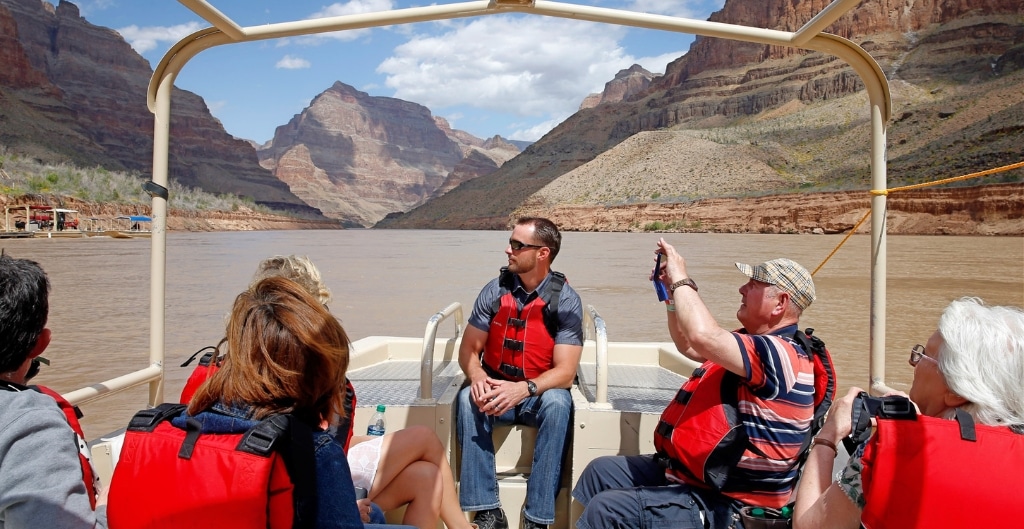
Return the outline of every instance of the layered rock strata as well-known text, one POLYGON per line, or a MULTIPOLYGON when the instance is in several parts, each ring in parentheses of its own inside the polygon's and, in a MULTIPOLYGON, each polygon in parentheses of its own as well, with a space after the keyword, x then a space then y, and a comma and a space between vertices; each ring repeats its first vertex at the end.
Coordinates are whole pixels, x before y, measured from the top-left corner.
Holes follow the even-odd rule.
POLYGON ((294 193, 332 218, 341 219, 347 226, 370 226, 391 212, 403 211, 422 203, 442 189, 456 186, 465 179, 492 172, 519 150, 505 142, 485 142, 464 132, 451 130, 446 121, 433 117, 427 107, 393 98, 374 97, 338 81, 332 87, 315 97, 309 106, 287 124, 278 128, 271 144, 259 152, 262 164, 288 185, 294 193))
MULTIPOLYGON (((18 70, 7 69, 5 97, 26 108, 16 130, 7 129, 9 134, 34 129, 33 116, 40 116, 53 124, 52 129, 69 128, 76 141, 73 149, 67 149, 61 137, 47 138, 45 134, 38 134, 29 139, 40 158, 49 161, 69 161, 84 165, 95 162, 110 169, 137 171, 143 175, 151 174, 153 118, 147 107, 146 94, 152 71, 147 61, 139 55, 113 30, 93 25, 80 16, 77 6, 63 0, 56 6, 42 0, 0 0, 0 24, 6 19, 3 12, 10 13, 23 54, 5 46, 3 70, 9 60, 18 70), (45 90, 47 82, 57 90, 45 90), (22 55, 30 68, 23 68, 22 55)), ((287 187, 259 166, 255 151, 248 143, 230 136, 210 113, 202 99, 191 92, 175 89, 172 96, 170 175, 181 184, 217 193, 230 193, 252 197, 259 203, 279 209, 318 214, 289 191, 287 187)), ((2 25, 6 37, 11 24, 2 25)))

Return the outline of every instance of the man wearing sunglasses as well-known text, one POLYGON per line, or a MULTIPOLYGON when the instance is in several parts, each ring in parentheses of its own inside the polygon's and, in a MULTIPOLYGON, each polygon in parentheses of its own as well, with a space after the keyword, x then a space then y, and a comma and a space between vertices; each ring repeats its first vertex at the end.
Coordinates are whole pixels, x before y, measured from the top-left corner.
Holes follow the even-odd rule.
POLYGON ((582 305, 578 295, 566 282, 563 275, 550 269, 560 248, 561 236, 556 226, 548 219, 527 216, 517 221, 505 251, 508 263, 499 276, 484 286, 476 301, 459 351, 459 362, 470 384, 458 393, 457 430, 462 452, 460 471, 460 502, 463 511, 476 511, 474 521, 482 529, 506 529, 508 523, 498 495, 492 432, 495 425, 522 424, 539 428, 522 516, 524 528, 545 527, 553 522, 572 405, 569 391, 577 370, 582 350, 582 305))

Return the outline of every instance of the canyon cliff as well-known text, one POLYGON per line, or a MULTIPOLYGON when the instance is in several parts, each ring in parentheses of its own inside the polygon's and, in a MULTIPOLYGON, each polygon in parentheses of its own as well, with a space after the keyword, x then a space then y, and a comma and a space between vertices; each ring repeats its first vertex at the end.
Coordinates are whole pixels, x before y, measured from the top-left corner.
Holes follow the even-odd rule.
MULTIPOLYGON (((868 141, 870 123, 862 84, 851 69, 834 57, 814 52, 698 36, 687 54, 670 64, 664 75, 653 79, 647 89, 624 100, 582 109, 493 174, 477 178, 406 214, 383 221, 380 227, 412 227, 505 229, 516 208, 525 204, 532 213, 559 206, 606 207, 723 196, 740 197, 797 190, 869 190, 868 141), (535 193, 639 133, 691 131, 696 137, 728 149, 722 163, 695 170, 691 162, 708 146, 699 142, 679 143, 673 150, 629 154, 650 167, 674 168, 685 177, 668 183, 658 179, 662 172, 634 173, 632 180, 601 195, 562 197, 558 203, 535 193), (713 182, 740 182, 718 190, 713 182)), ((854 41, 874 56, 891 82, 894 119, 888 123, 888 173, 893 184, 937 180, 1020 161, 1024 132, 1024 73, 1024 5, 1016 0, 868 0, 842 17, 826 30, 854 41)), ((730 0, 709 19, 794 32, 828 4, 826 0, 730 0)), ((1015 182, 1024 178, 1024 171, 1015 170, 979 183, 1015 182)))
MULTIPOLYGON (((0 0, 0 40, 3 44, 0 54, 0 97, 3 103, 0 114, 3 124, 0 141, 14 151, 48 162, 69 162, 84 166, 101 166, 108 169, 135 171, 146 177, 151 173, 153 120, 146 103, 147 86, 153 69, 116 31, 93 25, 80 16, 77 5, 63 0, 56 6, 40 0, 0 0)), ((319 212, 305 204, 269 172, 259 166, 255 150, 246 141, 229 136, 198 95, 175 88, 172 97, 170 175, 181 184, 217 193, 231 193, 250 197, 269 207, 319 218, 319 212)))
POLYGON ((655 75, 635 63, 630 68, 619 71, 612 80, 605 84, 604 90, 600 93, 588 95, 580 105, 580 110, 591 108, 603 103, 618 102, 628 100, 646 91, 655 75))
POLYGON ((422 203, 442 190, 454 187, 467 179, 492 172, 519 151, 514 146, 498 139, 483 141, 464 132, 451 129, 447 122, 431 115, 430 110, 421 105, 393 98, 371 96, 337 81, 333 86, 315 97, 309 106, 285 125, 278 127, 271 143, 259 150, 260 162, 297 195, 329 217, 341 220, 347 226, 371 226, 390 212, 404 211, 422 203))

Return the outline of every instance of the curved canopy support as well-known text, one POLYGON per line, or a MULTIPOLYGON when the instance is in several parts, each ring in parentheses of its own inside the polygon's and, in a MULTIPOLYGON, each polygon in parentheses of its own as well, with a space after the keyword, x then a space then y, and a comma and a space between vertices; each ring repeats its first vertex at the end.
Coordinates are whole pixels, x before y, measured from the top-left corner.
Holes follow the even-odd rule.
MULTIPOLYGON (((150 111, 154 113, 153 181, 166 188, 168 183, 168 156, 171 94, 175 77, 192 58, 204 50, 220 45, 330 32, 516 12, 729 39, 764 44, 802 48, 834 55, 848 63, 863 81, 869 98, 871 117, 871 171, 873 189, 880 190, 887 186, 885 155, 886 124, 891 117, 891 100, 887 81, 881 69, 870 55, 853 42, 821 31, 858 4, 860 0, 836 0, 796 32, 791 32, 543 0, 482 0, 278 23, 249 27, 240 26, 204 0, 178 0, 214 26, 194 33, 175 44, 164 56, 155 70, 148 89, 147 100, 150 111)), ((885 241, 885 195, 874 195, 872 201, 871 388, 884 387, 886 246, 885 241)), ((162 365, 164 353, 164 305, 167 201, 165 197, 153 196, 150 354, 152 363, 162 365)), ((151 406, 163 401, 161 382, 153 382, 150 393, 151 406)))

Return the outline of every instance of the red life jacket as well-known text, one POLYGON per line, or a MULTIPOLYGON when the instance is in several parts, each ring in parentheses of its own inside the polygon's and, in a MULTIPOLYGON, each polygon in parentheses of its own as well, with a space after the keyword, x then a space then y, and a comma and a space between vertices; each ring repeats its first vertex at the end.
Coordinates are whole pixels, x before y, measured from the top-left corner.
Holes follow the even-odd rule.
POLYGON ((186 406, 179 404, 164 404, 156 408, 139 411, 129 424, 120 457, 111 482, 107 512, 110 527, 121 529, 178 529, 190 527, 263 528, 279 529, 312 528, 316 520, 315 462, 310 428, 295 418, 285 415, 272 416, 245 433, 227 434, 200 433, 198 420, 190 419, 186 430, 176 427, 168 420, 181 414, 186 406))
POLYGON ((514 287, 514 274, 502 267, 499 283, 502 293, 493 309, 495 313, 491 321, 483 356, 483 363, 491 372, 507 380, 518 381, 535 378, 553 367, 553 351, 558 322, 557 317, 558 301, 565 282, 565 275, 553 271, 551 277, 536 297, 519 310, 517 302, 511 292, 514 287))
POLYGON ((67 419, 69 425, 74 432, 79 453, 79 460, 82 470, 83 480, 91 506, 95 511, 99 482, 98 477, 92 466, 91 459, 91 453, 78 419, 82 417, 82 413, 78 407, 71 404, 58 393, 44 386, 35 385, 29 387, 54 399, 67 419))
POLYGON ((190 375, 181 393, 179 402, 183 404, 189 403, 192 397, 200 386, 214 374, 218 370, 223 357, 220 353, 219 346, 208 346, 201 349, 195 353, 184 362, 180 367, 187 367, 201 352, 202 354, 196 367, 190 375))
POLYGON ((1024 472, 1024 436, 1013 432, 1009 428, 977 424, 967 412, 957 409, 957 421, 918 415, 915 419, 876 419, 877 429, 865 448, 862 475, 865 504, 860 520, 866 529, 957 527, 1015 527, 1024 508, 1024 495, 1020 491, 1021 477, 1024 472))
MULTIPOLYGON (((694 487, 715 491, 749 504, 777 507, 785 505, 787 499, 743 489, 730 481, 730 474, 746 451, 750 451, 754 457, 770 458, 752 444, 739 417, 738 402, 739 376, 710 361, 697 368, 663 412, 655 430, 654 443, 659 459, 664 463, 668 474, 694 487)), ((806 334, 797 330, 792 339, 811 355, 814 367, 814 411, 810 431, 799 449, 796 465, 803 464, 811 438, 820 428, 834 396, 836 382, 832 360, 823 342, 812 335, 814 329, 807 329, 806 334)))
MULTIPOLYGON (((197 365, 189 377, 181 393, 179 402, 183 404, 189 404, 197 389, 219 369, 223 356, 219 352, 219 347, 208 346, 195 353, 180 366, 187 367, 199 354, 203 353, 197 365)), ((335 419, 335 431, 347 432, 344 448, 347 454, 353 434, 353 418, 357 403, 354 387, 346 377, 346 390, 344 404, 345 417, 335 419)))

